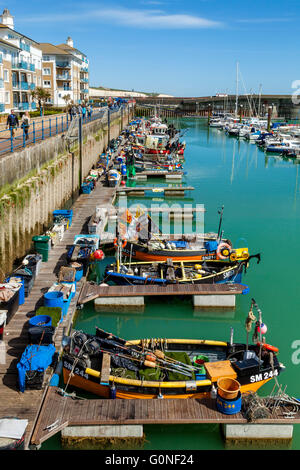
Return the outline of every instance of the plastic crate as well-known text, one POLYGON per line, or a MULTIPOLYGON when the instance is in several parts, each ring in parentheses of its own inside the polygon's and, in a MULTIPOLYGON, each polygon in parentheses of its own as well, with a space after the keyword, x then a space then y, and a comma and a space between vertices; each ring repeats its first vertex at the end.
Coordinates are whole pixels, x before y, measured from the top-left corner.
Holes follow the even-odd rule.
POLYGON ((53 220, 57 217, 59 217, 60 216, 69 220, 69 228, 72 224, 73 212, 73 210, 56 210, 52 212, 53 216, 53 220))

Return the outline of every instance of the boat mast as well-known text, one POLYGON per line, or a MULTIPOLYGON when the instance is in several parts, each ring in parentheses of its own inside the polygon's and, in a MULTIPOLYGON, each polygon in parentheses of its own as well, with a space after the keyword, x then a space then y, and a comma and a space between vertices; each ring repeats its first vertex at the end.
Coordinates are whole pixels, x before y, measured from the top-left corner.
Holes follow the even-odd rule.
POLYGON ((237 62, 236 67, 236 92, 235 109, 235 117, 237 117, 238 111, 238 80, 239 76, 238 78, 239 70, 239 62, 237 62))
POLYGON ((219 211, 220 217, 219 223, 218 234, 218 238, 217 236, 218 241, 220 241, 221 235, 221 228, 223 215, 224 205, 223 205, 221 209, 221 211, 219 211))
POLYGON ((260 114, 261 100, 262 88, 262 84, 260 84, 259 89, 259 96, 258 111, 258 118, 260 118, 260 114))

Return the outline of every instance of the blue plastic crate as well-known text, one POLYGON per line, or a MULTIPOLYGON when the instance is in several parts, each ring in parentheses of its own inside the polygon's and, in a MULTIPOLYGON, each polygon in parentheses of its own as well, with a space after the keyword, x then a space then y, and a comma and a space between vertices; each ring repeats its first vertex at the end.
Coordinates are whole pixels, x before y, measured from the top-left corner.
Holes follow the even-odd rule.
POLYGON ((57 216, 61 216, 69 220, 69 226, 73 225, 72 224, 73 212, 73 210, 56 210, 54 211, 53 212, 53 219, 57 216))

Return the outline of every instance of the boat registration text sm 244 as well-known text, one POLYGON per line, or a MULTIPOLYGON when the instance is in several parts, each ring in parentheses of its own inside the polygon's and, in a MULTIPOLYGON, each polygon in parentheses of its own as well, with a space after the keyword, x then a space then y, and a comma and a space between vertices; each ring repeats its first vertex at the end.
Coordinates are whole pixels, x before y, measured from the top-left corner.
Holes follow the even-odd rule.
POLYGON ((250 376, 250 383, 253 383, 264 380, 267 380, 275 376, 278 376, 278 370, 276 369, 275 368, 274 373, 272 370, 267 372, 262 373, 250 376))

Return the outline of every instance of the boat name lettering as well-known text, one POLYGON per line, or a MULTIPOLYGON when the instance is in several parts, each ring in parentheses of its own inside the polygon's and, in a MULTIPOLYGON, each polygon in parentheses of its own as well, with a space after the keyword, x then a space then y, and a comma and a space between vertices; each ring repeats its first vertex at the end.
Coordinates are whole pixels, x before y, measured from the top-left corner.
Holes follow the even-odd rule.
MULTIPOLYGON (((74 374, 78 375, 85 378, 86 379, 88 379, 88 374, 83 371, 85 370, 80 369, 77 367, 75 367, 74 371, 73 369, 74 374)), ((64 363, 64 367, 69 370, 72 370, 73 366, 68 362, 65 361, 64 363)))
POLYGON ((258 374, 250 376, 250 382, 252 383, 264 380, 267 380, 273 377, 274 376, 278 376, 278 371, 276 368, 273 373, 272 369, 271 371, 258 374))

